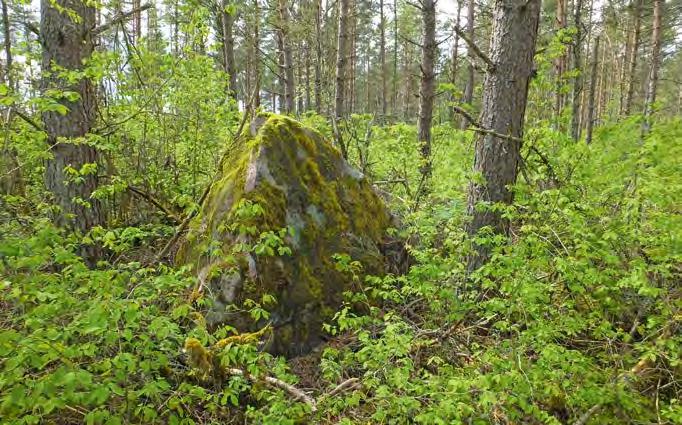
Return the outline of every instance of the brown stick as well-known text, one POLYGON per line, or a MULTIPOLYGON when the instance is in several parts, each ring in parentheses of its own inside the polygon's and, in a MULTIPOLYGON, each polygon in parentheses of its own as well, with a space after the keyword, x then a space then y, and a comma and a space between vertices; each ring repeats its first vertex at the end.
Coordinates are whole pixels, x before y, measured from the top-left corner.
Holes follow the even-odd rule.
POLYGON ((461 30, 458 26, 454 25, 454 30, 460 38, 461 38, 466 42, 468 46, 472 51, 474 53, 486 63, 488 72, 493 72, 495 68, 495 65, 489 57, 479 49, 473 41, 469 38, 465 32, 461 30))
MULTIPOLYGON (((297 400, 308 404, 314 413, 317 409, 317 404, 315 400, 306 394, 306 393, 290 384, 276 378, 270 376, 266 376, 262 378, 267 384, 285 391, 291 395, 297 400)), ((223 370, 228 374, 234 376, 241 376, 251 381, 255 381, 258 379, 240 369, 234 368, 227 368, 223 370)))
POLYGON ((133 186, 128 186, 128 190, 133 193, 137 195, 156 207, 175 223, 179 223, 180 221, 176 214, 171 211, 167 208, 159 201, 150 194, 145 192, 140 189, 133 186))
POLYGON ((128 19, 137 13, 144 11, 152 7, 151 3, 136 8, 124 13, 121 13, 112 18, 111 20, 93 29, 92 32, 93 35, 97 35, 102 33, 108 30, 118 24, 128 19))

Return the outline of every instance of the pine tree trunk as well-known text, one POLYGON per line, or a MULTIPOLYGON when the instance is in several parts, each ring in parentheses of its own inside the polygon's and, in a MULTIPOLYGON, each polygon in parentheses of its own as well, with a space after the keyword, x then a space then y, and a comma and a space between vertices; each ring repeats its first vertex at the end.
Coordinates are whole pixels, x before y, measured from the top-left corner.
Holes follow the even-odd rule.
MULTIPOLYGON (((15 195, 24 193, 24 181, 19 162, 17 151, 5 140, 0 151, 0 194, 8 194, 15 195)), ((6 69, 4 73, 0 65, 0 81, 4 82, 11 91, 16 90, 13 73, 12 41, 10 31, 10 25, 9 12, 6 0, 1 0, 0 3, 2 7, 2 18, 4 37, 4 48, 6 69)), ((3 123, 3 127, 11 125, 13 117, 11 108, 7 114, 3 114, 3 118, 6 117, 7 121, 3 123)))
POLYGON ((627 85, 627 92, 623 112, 626 117, 630 114, 634 92, 638 57, 638 53, 640 44, 642 4, 642 0, 634 0, 633 11, 633 26, 634 30, 631 44, 630 59, 628 70, 627 85))
MULTIPOLYGON (((562 91, 563 85, 563 76, 566 65, 566 56, 563 54, 558 57, 554 60, 555 92, 555 98, 554 111, 555 121, 558 123, 563 107, 564 101, 564 95, 562 91)), ((559 31, 566 29, 566 18, 565 9, 566 5, 565 0, 557 0, 556 9, 557 26, 559 31)))
POLYGON ((237 97, 237 75, 234 51, 234 38, 233 34, 234 18, 233 14, 227 10, 229 4, 228 0, 221 0, 220 9, 223 37, 223 46, 224 68, 229 77, 229 93, 235 100, 237 97))
POLYGON ((590 144, 592 140, 593 129, 595 117, 595 99, 597 76, 597 69, 599 49, 599 43, 600 39, 598 35, 594 42, 591 68, 590 85, 589 89, 588 104, 588 111, 586 127, 586 143, 590 144))
MULTIPOLYGON (((481 173, 483 180, 470 183, 468 202, 468 210, 472 218, 468 231, 470 235, 476 235, 483 227, 488 227, 496 234, 508 234, 509 224, 500 211, 492 211, 488 207, 497 203, 512 204, 513 194, 509 188, 516 180, 520 156, 520 151, 529 82, 532 72, 541 0, 499 0, 494 3, 492 15, 493 23, 489 56, 496 68, 485 77, 480 125, 484 128, 509 137, 502 138, 491 134, 480 133, 477 138, 474 165, 474 172, 481 173)), ((468 265, 469 270, 477 269, 491 257, 491 247, 476 243, 468 265)))
MULTIPOLYGON (((90 196, 98 187, 97 170, 81 174, 82 181, 74 181, 68 170, 86 171, 81 168, 87 164, 98 164, 98 153, 95 147, 76 141, 87 136, 94 124, 96 100, 93 84, 89 79, 83 78, 75 82, 64 79, 56 72, 51 72, 53 65, 63 69, 77 71, 83 69, 83 63, 91 56, 94 46, 90 30, 95 26, 95 9, 78 0, 42 0, 40 30, 42 41, 42 67, 44 78, 42 82, 44 92, 51 90, 66 90, 78 93, 79 99, 72 101, 61 99, 57 101, 69 109, 64 115, 54 111, 43 113, 42 118, 53 158, 47 161, 45 177, 46 185, 61 210, 55 217, 55 224, 84 232, 104 222, 100 202, 90 196), (73 10, 81 19, 74 19, 59 10, 73 10)), ((98 253, 96 249, 91 247, 83 250, 84 256, 91 261, 98 253)))
POLYGON ((305 111, 312 110, 311 104, 312 92, 311 94, 310 73, 310 49, 309 44, 306 40, 305 47, 305 57, 304 61, 305 61, 304 69, 305 89, 305 111))
POLYGON ((420 101, 418 115, 418 140, 420 147, 422 164, 420 168, 422 193, 427 193, 432 170, 431 161, 431 126, 433 114, 434 86, 435 78, 434 70, 437 49, 436 40, 436 7, 435 0, 422 0, 421 6, 423 25, 421 73, 419 96, 420 101))
POLYGON ((573 56, 573 71, 577 74, 574 78, 572 97, 571 135, 573 139, 577 141, 580 137, 581 129, 580 116, 581 118, 581 98, 583 89, 582 62, 581 56, 582 48, 582 24, 581 20, 583 0, 575 0, 575 6, 574 13, 575 37, 572 50, 573 56))
POLYGON ((397 110, 398 89, 397 84, 398 86, 398 15, 397 0, 393 0, 393 36, 394 40, 393 59, 392 86, 392 114, 396 119, 398 115, 397 110))
POLYGON ((344 118, 346 113, 345 108, 346 73, 347 63, 348 24, 349 6, 350 0, 339 0, 338 34, 337 47, 337 52, 335 96, 335 117, 338 122, 344 118))
POLYGON ((661 26, 662 0, 654 0, 653 9, 652 35, 651 38, 652 42, 651 53, 651 64, 647 84, 644 108, 644 118, 642 126, 642 136, 646 136, 649 132, 651 127, 651 119, 653 112, 653 108, 656 100, 659 75, 661 60, 661 26))
POLYGON ((135 11, 132 18, 133 22, 133 40, 136 45, 140 39, 142 35, 142 28, 141 21, 142 23, 141 17, 142 13, 140 9, 141 4, 140 0, 132 0, 132 9, 135 11))
POLYGON ((336 72, 335 77, 336 81, 335 86, 335 107, 334 111, 335 121, 335 137, 344 158, 348 159, 348 153, 339 128, 340 122, 345 118, 346 112, 345 108, 346 79, 347 58, 348 46, 348 28, 350 0, 339 0, 338 7, 339 7, 338 20, 337 47, 337 51, 336 72))
POLYGON ((280 21, 280 29, 283 53, 284 79, 285 112, 290 114, 295 112, 295 91, 294 68, 293 57, 291 43, 289 39, 289 29, 290 21, 287 0, 278 0, 278 5, 280 21))
POLYGON ((321 28, 322 12, 322 0, 316 0, 316 19, 315 23, 316 41, 316 58, 314 71, 315 85, 314 92, 315 90, 315 109, 318 114, 322 114, 322 66, 323 62, 322 41, 322 32, 321 28))
MULTIPOLYGON (((475 82, 475 69, 473 64, 476 59, 474 52, 468 47, 468 54, 467 80, 463 94, 462 103, 467 104, 471 104, 473 100, 473 94, 475 82)), ((468 6, 467 23, 467 35, 470 41, 474 42, 475 8, 475 0, 469 0, 468 6)), ((463 129, 469 127, 469 123, 463 116, 459 127, 463 129)))
POLYGON ((254 67, 253 71, 254 77, 254 85, 253 92, 255 96, 253 100, 253 105, 254 110, 260 106, 261 69, 260 58, 260 10, 258 0, 253 0, 253 12, 254 16, 253 27, 253 47, 254 67))
POLYGON ((276 33, 277 51, 278 73, 278 78, 277 109, 281 113, 286 113, 286 104, 285 99, 286 85, 285 72, 284 49, 284 44, 283 42, 282 31, 277 30, 276 33))
POLYGON ((386 48, 385 25, 386 23, 384 11, 384 0, 380 0, 380 51, 381 73, 381 112, 382 120, 386 120, 387 110, 387 78, 386 55, 386 48))
MULTIPOLYGON (((455 31, 452 51, 450 77, 450 82, 455 88, 457 83, 458 61, 459 51, 458 53, 459 41, 459 34, 455 31)), ((460 23, 462 4, 461 2, 457 2, 457 6, 456 19, 454 24, 457 28, 460 23)), ((454 123, 459 116, 456 110, 452 107, 451 116, 451 121, 454 123)), ((457 100, 454 95, 450 98, 453 103, 457 100)))
POLYGON ((13 59, 11 47, 11 32, 8 8, 6 0, 2 0, 1 4, 2 8, 2 14, 3 32, 5 56, 6 60, 5 65, 4 79, 8 87, 12 90, 16 89, 14 82, 12 70, 13 64, 13 59))

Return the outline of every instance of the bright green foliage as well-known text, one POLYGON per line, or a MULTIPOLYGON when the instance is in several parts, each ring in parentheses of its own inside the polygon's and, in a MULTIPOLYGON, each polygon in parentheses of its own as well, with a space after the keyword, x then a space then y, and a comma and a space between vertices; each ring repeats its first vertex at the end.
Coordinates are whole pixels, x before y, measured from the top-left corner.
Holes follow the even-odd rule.
MULTIPOLYGON (((499 245, 490 264, 468 277, 461 261, 469 246, 462 228, 471 136, 444 126, 435 128, 434 194, 416 206, 412 202, 418 159, 411 126, 374 127, 368 149, 366 173, 378 182, 405 179, 405 183, 382 183, 401 212, 415 262, 406 276, 375 276, 360 282, 362 265, 346 254, 330 258, 336 268, 364 290, 346 293, 347 302, 325 326, 333 341, 322 351, 319 365, 306 371, 318 375, 308 392, 317 400, 317 411, 259 379, 267 375, 297 384, 285 361, 259 352, 257 345, 230 343, 218 352, 220 365, 246 370, 255 379, 200 373, 182 350, 189 336, 208 348, 234 333, 229 327, 207 330, 201 304, 190 302, 196 279, 184 270, 122 261, 89 271, 74 253, 78 240, 61 234, 43 220, 27 214, 23 197, 3 198, 0 256, 0 323, 0 415, 5 423, 49 423, 58 419, 91 423, 362 423, 487 424, 491 423, 570 424, 594 407, 588 424, 682 422, 680 389, 682 221, 679 214, 682 203, 682 122, 657 122, 651 134, 640 144, 637 119, 599 128, 592 145, 575 144, 546 127, 528 129, 515 205, 505 209, 513 224, 512 243, 479 234, 479 242, 499 245), (352 376, 360 381, 331 397, 323 396, 352 376)), ((134 257, 135 248, 172 232, 167 226, 99 230, 91 234, 124 259, 134 257)), ((274 229, 244 249, 277 255, 285 236, 274 229)), ((266 317, 272 298, 246 302, 255 319, 266 317)), ((243 205, 246 216, 267 214, 267 203, 243 205)), ((325 124, 312 115, 309 123, 325 124)))

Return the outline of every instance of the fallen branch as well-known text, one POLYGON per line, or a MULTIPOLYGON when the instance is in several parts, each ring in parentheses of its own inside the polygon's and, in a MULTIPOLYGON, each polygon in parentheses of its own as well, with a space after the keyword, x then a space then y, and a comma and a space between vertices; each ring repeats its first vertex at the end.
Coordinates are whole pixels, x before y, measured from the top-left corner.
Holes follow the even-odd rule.
MULTIPOLYGON (((317 409, 317 404, 315 400, 301 390, 279 379, 270 376, 266 376, 261 379, 272 386, 283 390, 293 396, 296 400, 308 404, 314 413, 317 409)), ((257 381, 258 379, 240 369, 234 368, 226 368, 223 372, 233 376, 241 376, 251 381, 257 381)))
POLYGON ((318 399, 318 403, 322 401, 327 398, 333 397, 348 389, 358 389, 361 385, 360 380, 354 377, 346 380, 336 386, 333 390, 326 394, 321 395, 318 399))

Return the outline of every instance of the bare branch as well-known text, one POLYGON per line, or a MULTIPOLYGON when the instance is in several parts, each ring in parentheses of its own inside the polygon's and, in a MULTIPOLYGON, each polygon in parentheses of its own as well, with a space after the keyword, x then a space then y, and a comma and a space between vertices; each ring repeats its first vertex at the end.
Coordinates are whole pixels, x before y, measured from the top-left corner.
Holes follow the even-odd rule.
MULTIPOLYGON (((262 378, 267 384, 285 391, 291 395, 297 400, 308 404, 314 413, 317 409, 317 405, 316 401, 306 394, 306 393, 290 384, 276 378, 270 376, 266 376, 262 378)), ((257 379, 251 375, 240 369, 234 368, 227 368, 223 370, 228 374, 234 376, 241 376, 252 381, 256 381, 257 379)))
POLYGON ((476 44, 467 36, 465 32, 461 30, 458 26, 454 26, 454 30, 458 35, 459 37, 463 39, 471 50, 481 59, 486 63, 488 72, 494 72, 495 66, 491 59, 476 46, 476 44))
POLYGON ((40 41, 41 35, 38 27, 35 23, 31 22, 25 22, 25 27, 31 32, 35 34, 38 38, 40 41))
POLYGON ((492 135, 492 136, 504 139, 522 143, 523 139, 515 136, 503 134, 490 129, 483 128, 467 111, 456 105, 452 105, 453 110, 463 116, 471 125, 470 129, 479 133, 492 135))
POLYGON ((151 8, 154 4, 149 3, 136 8, 131 10, 124 13, 120 13, 115 16, 109 21, 93 29, 92 32, 93 35, 97 35, 103 33, 120 23, 128 19, 132 16, 136 14, 151 8))

